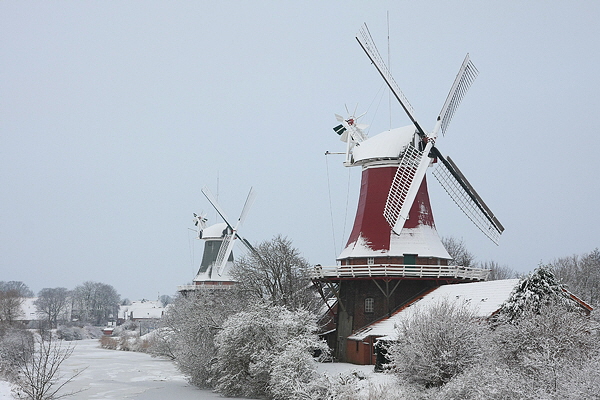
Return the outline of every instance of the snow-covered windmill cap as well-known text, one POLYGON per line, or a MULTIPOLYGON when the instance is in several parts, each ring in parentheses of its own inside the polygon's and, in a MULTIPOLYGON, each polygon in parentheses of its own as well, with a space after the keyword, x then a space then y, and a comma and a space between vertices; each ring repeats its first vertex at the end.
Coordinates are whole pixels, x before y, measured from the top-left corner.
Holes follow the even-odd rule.
POLYGON ((203 231, 202 235, 202 239, 207 240, 212 240, 221 239, 223 236, 223 232, 227 229, 227 225, 224 221, 223 223, 218 223, 205 228, 203 231))
POLYGON ((355 147, 353 151, 354 163, 364 163, 370 161, 386 159, 397 159, 407 146, 414 139, 415 129, 414 125, 410 125, 404 127, 392 129, 378 134, 360 143, 360 145, 355 147))

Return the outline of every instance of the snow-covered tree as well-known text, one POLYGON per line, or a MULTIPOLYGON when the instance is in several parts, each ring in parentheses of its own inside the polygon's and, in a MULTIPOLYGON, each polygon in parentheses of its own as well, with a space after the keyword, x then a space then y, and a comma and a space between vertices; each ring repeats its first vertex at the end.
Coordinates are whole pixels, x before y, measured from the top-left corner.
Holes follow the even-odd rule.
POLYGON ((266 301, 273 305, 281 305, 291 310, 300 309, 318 310, 322 306, 322 301, 315 293, 309 276, 310 264, 300 254, 299 250, 294 248, 290 240, 279 235, 256 246, 256 252, 253 252, 237 261, 231 273, 241 291, 259 301, 266 301))
POLYGON ((593 334, 593 328, 589 318, 560 301, 556 302, 544 303, 538 307, 526 309, 515 322, 498 325, 494 330, 494 339, 501 350, 498 354, 500 358, 501 363, 515 373, 519 373, 535 382, 534 387, 541 392, 556 394, 568 381, 569 371, 580 369, 584 363, 594 358, 597 348, 597 336, 593 334))
POLYGON ((438 387, 448 382, 455 376, 459 374, 478 361, 482 354, 482 344, 481 340, 483 327, 479 324, 472 309, 459 302, 445 299, 430 307, 421 307, 415 305, 415 310, 411 317, 401 323, 397 330, 398 338, 388 349, 388 356, 391 362, 391 368, 401 379, 410 382, 426 387, 438 387))
POLYGON ((210 387, 210 365, 214 362, 216 351, 214 340, 224 322, 228 317, 246 306, 239 295, 234 290, 216 291, 202 290, 189 293, 184 296, 179 296, 168 310, 162 320, 163 326, 155 337, 153 346, 149 351, 156 355, 164 355, 173 359, 180 370, 189 377, 190 382, 199 387, 210 387))
POLYGON ((247 397, 266 396, 277 398, 304 398, 302 392, 310 391, 309 384, 315 377, 316 364, 311 355, 318 349, 322 353, 327 351, 327 347, 316 335, 316 319, 307 311, 301 310, 291 311, 282 306, 265 306, 259 305, 253 309, 235 314, 226 321, 215 339, 217 349, 216 360, 212 368, 214 386, 217 391, 228 396, 243 396, 247 397))
POLYGON ((89 322, 96 325, 101 325, 105 324, 111 315, 116 317, 120 302, 120 296, 113 286, 103 283, 87 281, 75 288, 72 293, 73 299, 73 314, 79 317, 80 321, 89 322))
POLYGON ((22 303, 24 302, 24 298, 19 295, 19 293, 13 290, 9 290, 7 291, 0 291, 0 322, 11 324, 20 317, 22 313, 21 308, 22 303))
POLYGON ((64 316, 69 304, 69 291, 63 287, 59 287, 55 288, 45 288, 40 291, 37 298, 34 303, 38 312, 45 316, 50 328, 57 328, 59 318, 64 316))
POLYGON ((540 312, 541 308, 545 305, 552 303, 559 303, 565 305, 565 307, 575 307, 575 304, 568 294, 565 290, 565 286, 556 278, 551 268, 545 265, 541 265, 531 273, 521 279, 505 303, 501 307, 496 318, 511 321, 518 319, 526 312, 530 311, 534 313, 540 312))

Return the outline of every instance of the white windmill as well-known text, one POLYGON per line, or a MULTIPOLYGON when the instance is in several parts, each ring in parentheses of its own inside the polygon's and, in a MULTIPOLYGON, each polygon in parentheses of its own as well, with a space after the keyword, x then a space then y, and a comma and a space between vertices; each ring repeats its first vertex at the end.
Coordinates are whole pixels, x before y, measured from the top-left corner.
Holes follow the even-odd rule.
POLYGON ((205 246, 202 261, 197 275, 193 281, 195 286, 205 285, 226 284, 232 284, 233 280, 229 274, 230 269, 233 264, 233 247, 238 238, 251 252, 255 250, 248 241, 239 235, 239 231, 255 198, 254 192, 251 187, 239 218, 233 225, 208 188, 204 187, 201 191, 224 221, 210 226, 206 226, 207 217, 203 214, 198 215, 194 213, 194 222, 198 229, 198 239, 205 240, 205 246))

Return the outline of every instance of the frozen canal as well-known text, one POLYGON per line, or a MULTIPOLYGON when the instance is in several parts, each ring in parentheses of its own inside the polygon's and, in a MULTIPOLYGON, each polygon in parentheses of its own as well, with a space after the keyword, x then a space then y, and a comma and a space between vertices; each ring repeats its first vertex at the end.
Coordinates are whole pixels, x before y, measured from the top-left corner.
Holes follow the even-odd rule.
MULTIPOLYGON (((151 400, 226 399, 218 394, 205 390, 200 390, 189 384, 172 362, 164 359, 154 358, 146 354, 102 349, 96 339, 69 342, 76 345, 74 351, 70 358, 64 362, 61 368, 61 372, 65 377, 74 372, 88 367, 59 393, 81 390, 83 391, 67 398, 72 399, 122 399, 151 400)), ((0 399, 7 399, 11 398, 5 390, 0 390, 0 399)))

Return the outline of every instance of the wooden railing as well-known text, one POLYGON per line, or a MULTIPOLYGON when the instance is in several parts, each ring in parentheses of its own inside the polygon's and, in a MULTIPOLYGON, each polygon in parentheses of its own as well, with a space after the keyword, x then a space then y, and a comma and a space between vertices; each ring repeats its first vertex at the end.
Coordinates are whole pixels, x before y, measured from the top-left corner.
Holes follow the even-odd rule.
POLYGON ((383 276, 388 277, 436 278, 451 278, 477 280, 486 280, 491 270, 486 269, 474 268, 469 268, 457 266, 421 265, 382 264, 376 264, 372 265, 350 265, 328 266, 315 266, 311 274, 313 279, 328 278, 344 278, 377 277, 383 276))

